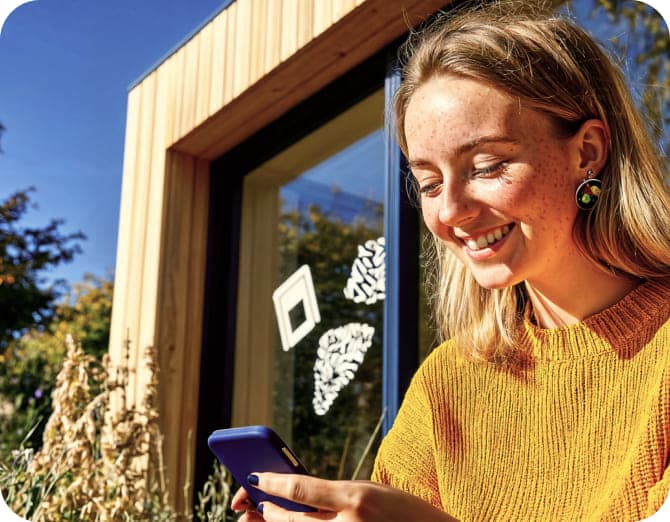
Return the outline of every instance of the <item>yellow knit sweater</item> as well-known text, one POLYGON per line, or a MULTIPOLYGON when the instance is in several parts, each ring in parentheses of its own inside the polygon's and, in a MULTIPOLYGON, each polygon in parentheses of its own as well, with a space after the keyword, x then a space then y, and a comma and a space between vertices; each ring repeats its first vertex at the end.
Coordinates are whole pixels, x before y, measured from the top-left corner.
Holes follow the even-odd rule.
POLYGON ((643 519, 658 510, 668 495, 670 483, 670 281, 644 283, 617 304, 579 324, 557 329, 539 329, 526 322, 522 347, 534 354, 529 368, 520 372, 505 371, 492 363, 477 363, 462 358, 452 343, 444 343, 429 356, 415 375, 393 426, 380 447, 372 479, 415 494, 463 521, 600 520, 630 521, 643 519))

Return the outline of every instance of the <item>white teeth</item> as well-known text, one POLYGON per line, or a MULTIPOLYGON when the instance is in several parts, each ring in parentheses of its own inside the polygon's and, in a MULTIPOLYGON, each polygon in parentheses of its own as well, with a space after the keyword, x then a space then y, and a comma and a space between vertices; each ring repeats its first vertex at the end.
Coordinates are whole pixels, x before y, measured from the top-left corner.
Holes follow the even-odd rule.
POLYGON ((490 232, 485 235, 482 235, 475 239, 471 237, 463 240, 469 249, 475 251, 486 247, 503 238, 510 230, 509 224, 490 232))

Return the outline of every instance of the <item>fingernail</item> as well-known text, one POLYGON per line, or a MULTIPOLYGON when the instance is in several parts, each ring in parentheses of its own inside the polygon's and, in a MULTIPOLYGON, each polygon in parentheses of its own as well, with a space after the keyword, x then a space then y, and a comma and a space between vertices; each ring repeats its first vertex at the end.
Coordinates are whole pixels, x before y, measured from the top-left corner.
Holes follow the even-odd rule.
POLYGON ((257 511, 261 514, 263 514, 263 510, 264 508, 262 503, 259 503, 257 506, 257 511))
POLYGON ((255 486, 257 486, 259 483, 259 478, 257 475, 253 474, 249 474, 247 477, 247 481, 250 485, 255 486))

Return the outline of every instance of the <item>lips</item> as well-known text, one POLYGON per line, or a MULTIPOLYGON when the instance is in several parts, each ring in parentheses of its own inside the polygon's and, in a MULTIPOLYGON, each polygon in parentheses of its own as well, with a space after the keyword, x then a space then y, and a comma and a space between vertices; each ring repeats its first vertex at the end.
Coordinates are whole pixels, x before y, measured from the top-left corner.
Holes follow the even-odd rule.
POLYGON ((495 228, 476 236, 470 236, 462 238, 462 240, 471 251, 478 251, 490 247, 505 237, 513 228, 513 224, 511 225, 505 225, 495 228))

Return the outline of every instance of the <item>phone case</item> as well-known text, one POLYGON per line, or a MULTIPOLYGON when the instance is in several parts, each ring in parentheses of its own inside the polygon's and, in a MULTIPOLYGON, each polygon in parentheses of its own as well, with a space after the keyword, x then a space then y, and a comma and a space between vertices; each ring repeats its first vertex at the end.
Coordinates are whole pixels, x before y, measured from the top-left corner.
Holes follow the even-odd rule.
POLYGON ((267 500, 288 510, 301 512, 316 511, 314 508, 293 502, 286 499, 266 494, 248 483, 247 478, 250 473, 259 472, 291 473, 308 474, 307 470, 288 447, 273 430, 265 426, 249 426, 245 427, 215 430, 208 438, 208 444, 211 450, 232 475, 247 491, 255 505, 267 500))

